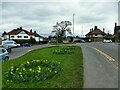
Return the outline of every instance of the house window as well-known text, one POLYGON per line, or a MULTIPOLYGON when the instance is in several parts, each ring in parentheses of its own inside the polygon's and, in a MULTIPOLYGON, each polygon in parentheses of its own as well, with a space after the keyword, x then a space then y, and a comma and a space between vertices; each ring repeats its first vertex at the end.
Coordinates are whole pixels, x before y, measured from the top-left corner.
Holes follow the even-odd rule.
POLYGON ((14 38, 14 36, 11 36, 11 38, 14 38))
POLYGON ((28 38, 28 36, 24 36, 24 38, 28 38))
POLYGON ((17 36, 17 38, 22 38, 22 36, 17 36))
POLYGON ((97 34, 94 35, 97 36, 97 34))

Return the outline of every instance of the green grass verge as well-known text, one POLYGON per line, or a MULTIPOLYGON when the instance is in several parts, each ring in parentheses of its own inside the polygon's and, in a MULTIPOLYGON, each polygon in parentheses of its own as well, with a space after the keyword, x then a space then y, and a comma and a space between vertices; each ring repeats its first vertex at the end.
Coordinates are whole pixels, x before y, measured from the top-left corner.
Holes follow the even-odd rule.
MULTIPOLYGON (((51 47, 39 49, 32 51, 21 57, 5 62, 2 65, 2 73, 3 77, 2 75, 3 86, 1 87, 6 88, 82 88, 83 86, 83 57, 82 52, 80 47, 76 47, 73 54, 63 54, 65 55, 59 54, 53 54, 52 51, 61 48, 61 46, 58 47, 54 46, 56 47, 51 47), (24 62, 32 60, 34 60, 35 59, 46 59, 50 61, 56 61, 60 62, 62 69, 59 73, 52 77, 44 81, 34 82, 30 83, 32 82, 26 82, 18 83, 12 82, 8 82, 6 76, 6 70, 7 72, 10 67, 11 67, 11 63, 14 67, 15 64, 15 66, 23 63, 24 62)), ((64 47, 66 47, 65 45, 64 47)))

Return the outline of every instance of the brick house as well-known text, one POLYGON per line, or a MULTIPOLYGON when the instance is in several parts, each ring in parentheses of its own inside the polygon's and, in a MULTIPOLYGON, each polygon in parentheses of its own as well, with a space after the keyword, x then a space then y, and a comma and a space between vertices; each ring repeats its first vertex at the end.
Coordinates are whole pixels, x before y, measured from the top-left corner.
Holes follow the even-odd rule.
POLYGON ((96 25, 93 30, 93 28, 91 29, 90 30, 86 35, 86 38, 93 42, 102 42, 105 36, 108 35, 103 31, 105 30, 104 28, 102 32, 96 25))

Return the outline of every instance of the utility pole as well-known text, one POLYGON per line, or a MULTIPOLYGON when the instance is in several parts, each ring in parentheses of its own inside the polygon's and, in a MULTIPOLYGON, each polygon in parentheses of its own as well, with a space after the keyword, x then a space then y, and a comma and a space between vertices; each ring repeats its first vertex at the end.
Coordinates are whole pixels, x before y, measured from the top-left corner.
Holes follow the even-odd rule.
POLYGON ((74 15, 76 14, 73 14, 73 38, 74 36, 74 15))

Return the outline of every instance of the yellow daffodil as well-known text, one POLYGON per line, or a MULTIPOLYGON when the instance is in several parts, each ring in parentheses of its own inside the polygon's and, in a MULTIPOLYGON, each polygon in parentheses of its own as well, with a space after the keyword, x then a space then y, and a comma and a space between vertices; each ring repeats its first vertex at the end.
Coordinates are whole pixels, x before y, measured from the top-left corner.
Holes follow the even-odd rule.
POLYGON ((25 68, 22 69, 25 71, 25 68))
POLYGON ((42 71, 38 70, 38 74, 39 73, 42 71))
POLYGON ((36 60, 36 62, 39 62, 39 60, 36 60))
POLYGON ((13 68, 10 70, 13 71, 13 68))
POLYGON ((13 68, 13 67, 14 66, 10 67, 13 68))
POLYGON ((28 62, 27 60, 27 64, 30 64, 29 60, 28 62))
POLYGON ((21 78, 23 75, 20 75, 21 78))
POLYGON ((19 72, 20 75, 23 73, 19 72))
POLYGON ((20 65, 23 66, 23 64, 20 65))
POLYGON ((33 61, 35 61, 34 59, 33 61))
POLYGON ((12 74, 13 74, 13 72, 9 72, 12 74))
POLYGON ((31 67, 29 70, 30 71, 32 71, 31 67))
POLYGON ((40 66, 38 69, 39 70, 41 70, 40 66))
POLYGON ((16 71, 20 70, 18 69, 20 68, 16 68, 16 71))

